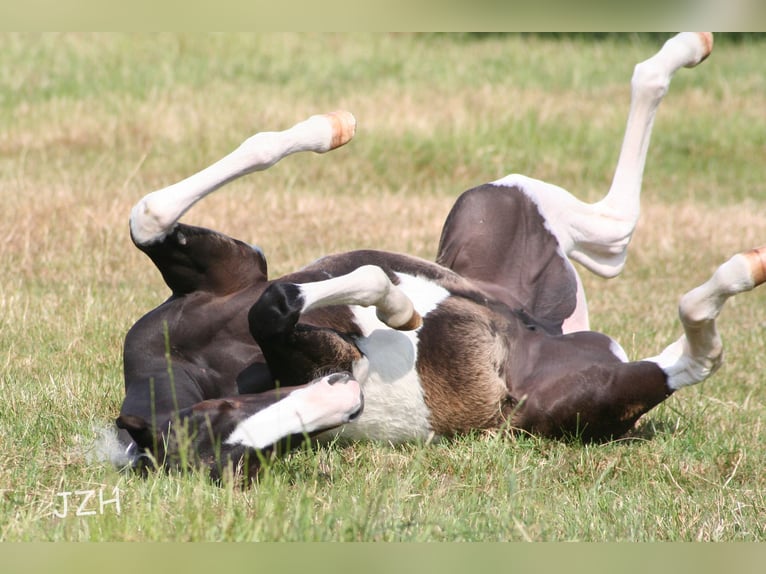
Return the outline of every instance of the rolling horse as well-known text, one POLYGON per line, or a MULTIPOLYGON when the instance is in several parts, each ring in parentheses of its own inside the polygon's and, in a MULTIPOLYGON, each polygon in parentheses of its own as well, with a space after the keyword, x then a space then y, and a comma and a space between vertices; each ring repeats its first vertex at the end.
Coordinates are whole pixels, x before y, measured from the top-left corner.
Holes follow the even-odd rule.
POLYGON ((334 438, 398 442, 445 437, 481 429, 510 429, 548 437, 576 436, 598 442, 625 434, 639 418, 681 388, 707 379, 722 363, 722 344, 715 322, 727 298, 766 282, 766 247, 737 253, 715 271, 709 280, 681 297, 679 312, 683 335, 655 356, 631 361, 615 339, 590 330, 586 297, 573 261, 603 278, 620 274, 639 215, 642 178, 655 114, 676 70, 700 64, 712 51, 713 37, 707 33, 683 33, 670 38, 653 57, 636 65, 631 82, 631 99, 626 129, 611 187, 601 201, 586 204, 558 186, 516 174, 472 188, 460 195, 444 223, 435 261, 373 249, 326 255, 293 273, 272 280, 262 250, 216 231, 184 224, 179 220, 195 203, 234 179, 268 168, 292 153, 308 151, 323 153, 344 145, 355 135, 356 121, 348 111, 312 116, 283 131, 256 133, 229 154, 190 177, 142 197, 130 212, 131 241, 153 261, 171 292, 168 299, 139 319, 126 335, 124 346, 125 395, 116 425, 135 466, 197 464, 217 477, 228 464, 254 476, 265 454, 283 452, 307 441, 334 438))

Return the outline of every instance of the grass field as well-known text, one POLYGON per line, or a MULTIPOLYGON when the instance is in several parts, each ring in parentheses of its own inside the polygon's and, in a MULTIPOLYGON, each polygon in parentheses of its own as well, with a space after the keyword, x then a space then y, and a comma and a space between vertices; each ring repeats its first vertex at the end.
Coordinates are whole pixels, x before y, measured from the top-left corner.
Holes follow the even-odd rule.
MULTIPOLYGON (((633 66, 659 48, 656 38, 636 36, 598 40, 509 35, 105 35, 0 35, 0 258, 4 269, 0 283, 0 540, 69 541, 564 541, 757 541, 766 539, 766 482, 763 439, 766 408, 766 289, 730 301, 719 323, 727 347, 725 367, 706 383, 679 393, 644 418, 629 439, 598 446, 482 434, 430 445, 334 445, 273 462, 253 488, 216 487, 200 475, 135 477, 115 470, 92 449, 118 412, 122 396, 121 343, 128 326, 168 295, 157 271, 129 242, 127 223, 130 207, 145 193, 178 180, 223 155, 254 131, 282 129, 314 113, 346 107, 359 119, 356 140, 327 156, 293 156, 271 170, 232 184, 192 210, 185 219, 261 245, 267 253, 272 276, 289 271, 325 253, 359 247, 388 249, 433 258, 443 217, 460 191, 515 171, 556 183, 589 200, 597 200, 609 186, 624 128, 633 66)), ((680 334, 675 310, 679 295, 706 279, 718 264, 739 250, 766 243, 766 38, 719 43, 710 59, 697 69, 679 71, 658 114, 644 182, 643 213, 624 275, 609 282, 584 275, 594 327, 617 338, 632 358, 654 355, 680 334)))

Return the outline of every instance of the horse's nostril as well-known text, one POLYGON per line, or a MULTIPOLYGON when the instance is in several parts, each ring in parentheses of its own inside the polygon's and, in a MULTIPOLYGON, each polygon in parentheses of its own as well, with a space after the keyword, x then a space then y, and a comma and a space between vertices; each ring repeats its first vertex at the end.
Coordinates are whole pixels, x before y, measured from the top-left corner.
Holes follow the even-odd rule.
POLYGON ((345 383, 351 379, 350 373, 346 372, 339 372, 328 376, 326 380, 327 380, 328 384, 332 385, 338 383, 345 383))

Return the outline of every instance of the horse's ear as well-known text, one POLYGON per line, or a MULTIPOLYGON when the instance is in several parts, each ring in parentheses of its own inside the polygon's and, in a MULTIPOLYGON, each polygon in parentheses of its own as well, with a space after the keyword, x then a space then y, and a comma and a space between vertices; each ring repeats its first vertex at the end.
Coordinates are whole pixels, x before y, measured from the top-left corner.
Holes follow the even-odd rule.
POLYGON ((141 417, 133 415, 120 415, 115 421, 118 428, 126 430, 139 447, 146 448, 152 448, 154 444, 154 437, 150 426, 146 420, 141 417))

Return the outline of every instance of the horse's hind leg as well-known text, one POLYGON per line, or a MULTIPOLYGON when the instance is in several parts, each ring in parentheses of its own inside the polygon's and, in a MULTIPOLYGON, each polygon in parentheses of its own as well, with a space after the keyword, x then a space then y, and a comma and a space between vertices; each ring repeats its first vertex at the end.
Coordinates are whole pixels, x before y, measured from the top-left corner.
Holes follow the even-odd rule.
POLYGON ((711 34, 682 33, 670 38, 654 56, 636 65, 631 83, 631 104, 622 146, 611 186, 603 200, 593 204, 582 203, 564 190, 552 185, 513 175, 494 183, 518 186, 534 198, 565 253, 591 271, 603 277, 614 277, 623 270, 627 254, 627 249, 639 217, 641 186, 652 129, 658 107, 667 92, 673 75, 679 68, 696 66, 710 54, 713 42, 711 34))
POLYGON ((355 120, 349 112, 340 111, 327 114, 313 116, 283 131, 258 133, 246 140, 234 151, 201 171, 177 183, 146 195, 132 209, 130 220, 131 235, 136 244, 145 245, 161 241, 171 232, 182 215, 199 200, 229 182, 250 173, 267 169, 288 155, 302 151, 326 152, 345 144, 354 136, 355 120))
POLYGON ((766 282, 766 245, 734 256, 719 267, 708 281, 684 295, 679 303, 679 315, 685 334, 658 355, 646 360, 657 363, 667 374, 669 387, 674 390, 704 381, 720 367, 723 357, 723 347, 715 322, 727 299, 737 294, 751 290, 757 286, 766 282))
MULTIPOLYGON (((702 382, 713 374, 722 364, 723 347, 715 322, 727 300, 735 295, 749 291, 766 282, 766 245, 734 256, 718 268, 707 282, 683 295, 679 307, 679 315, 685 333, 657 356, 634 362, 598 361, 580 370, 569 365, 558 374, 555 369, 548 369, 548 376, 518 384, 515 392, 524 398, 514 415, 513 424, 527 431, 552 436, 570 433, 582 434, 584 438, 601 440, 619 436, 633 426, 637 419, 680 388, 702 382)), ((587 345, 577 343, 598 336, 591 333, 573 334, 565 339, 546 339, 547 354, 564 359, 565 353, 573 348, 579 353, 586 352, 587 345)))
MULTIPOLYGON (((683 33, 670 38, 654 56, 636 65, 631 83, 631 103, 621 150, 611 186, 603 200, 592 204, 582 202, 560 187, 514 174, 493 183, 518 188, 534 200, 565 255, 600 276, 613 278, 623 270, 626 261, 627 249, 639 218, 641 186, 652 129, 658 107, 667 92, 673 75, 680 67, 693 67, 703 61, 712 51, 713 35, 706 33, 683 33)), ((575 311, 563 324, 564 332, 589 329, 589 323, 586 299, 581 282, 577 276, 577 299, 575 311)))
MULTIPOLYGON (((557 374, 555 369, 549 369, 549 376, 519 386, 516 392, 524 398, 514 416, 513 425, 528 431, 551 436, 570 433, 581 434, 584 438, 601 440, 619 436, 631 428, 638 418, 682 387, 702 382, 713 374, 721 365, 723 348, 715 323, 725 303, 730 297, 753 289, 766 281, 766 246, 736 255, 719 267, 708 281, 684 295, 678 308, 684 334, 657 356, 634 362, 598 361, 585 368, 577 369, 569 365, 556 376, 550 376, 550 372, 557 374)), ((598 336, 591 333, 573 334, 565 339, 546 339, 550 356, 564 357, 567 350, 574 348, 581 354, 587 347, 576 343, 598 336)))

